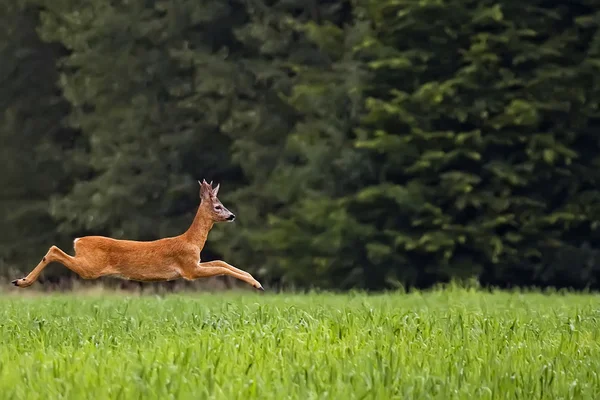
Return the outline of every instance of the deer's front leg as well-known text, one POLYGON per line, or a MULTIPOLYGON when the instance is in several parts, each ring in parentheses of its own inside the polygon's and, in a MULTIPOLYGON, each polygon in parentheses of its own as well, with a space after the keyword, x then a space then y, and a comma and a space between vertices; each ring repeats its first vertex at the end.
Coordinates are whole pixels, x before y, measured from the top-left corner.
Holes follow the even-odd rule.
POLYGON ((231 271, 244 275, 252 279, 254 279, 254 277, 249 273, 243 270, 237 268, 223 261, 219 261, 219 266, 225 267, 231 271))
POLYGON ((249 284, 259 290, 264 290, 261 284, 249 274, 247 272, 239 270, 240 272, 234 271, 233 267, 221 260, 206 262, 196 264, 192 270, 188 271, 183 271, 183 279, 192 280, 205 277, 228 275, 243 281, 249 284))

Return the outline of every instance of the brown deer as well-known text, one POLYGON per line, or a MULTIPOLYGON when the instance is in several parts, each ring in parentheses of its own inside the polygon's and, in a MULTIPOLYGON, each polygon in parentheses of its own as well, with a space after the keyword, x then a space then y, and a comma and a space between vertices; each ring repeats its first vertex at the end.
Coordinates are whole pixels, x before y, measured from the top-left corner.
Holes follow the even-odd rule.
POLYGON ((213 276, 228 275, 241 280, 260 290, 264 290, 261 284, 248 273, 236 268, 221 260, 206 262, 200 262, 200 254, 205 244, 209 232, 216 222, 234 221, 235 215, 222 205, 217 196, 220 185, 214 187, 204 180, 200 183, 200 204, 194 220, 186 232, 178 236, 165 238, 153 241, 140 241, 120 240, 99 236, 88 236, 74 239, 75 256, 70 256, 57 247, 52 246, 36 267, 26 277, 12 281, 15 286, 28 287, 36 281, 44 268, 51 262, 61 263, 84 279, 96 279, 103 276, 112 276, 134 281, 167 281, 182 278, 189 280, 213 276))

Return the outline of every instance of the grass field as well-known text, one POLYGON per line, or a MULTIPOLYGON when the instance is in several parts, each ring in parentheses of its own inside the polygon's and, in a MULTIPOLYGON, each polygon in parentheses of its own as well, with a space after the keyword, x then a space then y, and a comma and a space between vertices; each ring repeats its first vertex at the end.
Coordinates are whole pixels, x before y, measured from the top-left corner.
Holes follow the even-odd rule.
POLYGON ((24 291, 0 297, 0 398, 13 399, 256 399, 402 399, 599 399, 600 393, 600 304, 597 295, 480 293, 464 290, 450 290, 425 293, 377 295, 304 295, 223 293, 219 294, 153 296, 93 295, 25 295, 24 291))

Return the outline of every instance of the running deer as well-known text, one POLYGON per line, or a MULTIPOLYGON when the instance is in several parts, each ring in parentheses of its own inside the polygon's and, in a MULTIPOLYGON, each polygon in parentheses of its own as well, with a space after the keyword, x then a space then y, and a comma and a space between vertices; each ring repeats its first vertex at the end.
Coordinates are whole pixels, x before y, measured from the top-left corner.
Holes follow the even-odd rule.
POLYGON ((205 244, 209 232, 216 222, 234 221, 235 215, 222 205, 217 196, 220 185, 214 187, 204 180, 200 183, 200 205, 191 226, 182 235, 151 241, 140 241, 120 240, 99 236, 88 236, 74 239, 75 256, 70 256, 57 247, 52 246, 36 267, 26 277, 12 281, 15 286, 28 287, 36 281, 44 268, 51 262, 59 262, 84 279, 95 279, 105 276, 113 276, 128 280, 145 281, 168 281, 182 278, 187 280, 224 275, 229 275, 245 282, 260 290, 264 290, 261 284, 248 273, 220 260, 207 262, 200 262, 200 254, 205 244))

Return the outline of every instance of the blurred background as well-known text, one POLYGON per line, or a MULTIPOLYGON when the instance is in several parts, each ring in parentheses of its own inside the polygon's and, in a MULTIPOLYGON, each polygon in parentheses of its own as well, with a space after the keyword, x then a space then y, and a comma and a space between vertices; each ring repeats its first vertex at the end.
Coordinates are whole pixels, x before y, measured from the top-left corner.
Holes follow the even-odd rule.
MULTIPOLYGON (((520 286, 598 288, 600 275, 599 233, 600 213, 600 3, 596 0, 549 1, 389 0, 121 0, 11 0, 0 3, 0 274, 10 280, 30 271, 53 243, 72 254, 72 238, 90 234, 146 241, 185 232, 199 204, 197 178, 221 183, 220 200, 239 217, 234 224, 218 224, 211 233, 202 259, 220 258, 255 275, 267 287, 366 289, 422 288, 453 280, 505 287, 520 286)), ((58 264, 46 269, 38 287, 66 288, 75 276, 58 264)))

